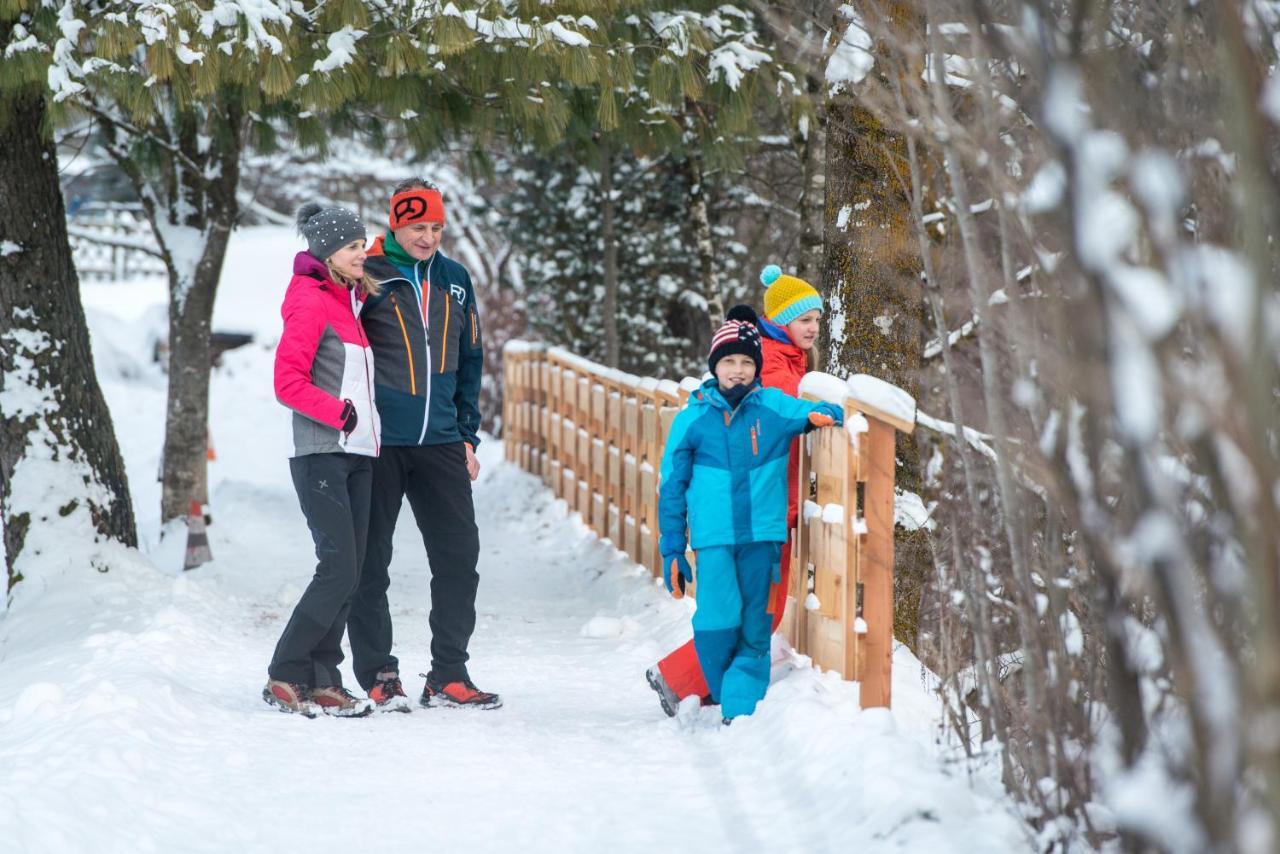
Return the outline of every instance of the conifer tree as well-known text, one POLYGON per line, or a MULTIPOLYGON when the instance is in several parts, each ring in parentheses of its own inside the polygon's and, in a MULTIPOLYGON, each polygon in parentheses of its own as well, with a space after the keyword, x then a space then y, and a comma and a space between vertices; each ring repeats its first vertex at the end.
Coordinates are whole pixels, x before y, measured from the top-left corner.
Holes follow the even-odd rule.
MULTIPOLYGON (((705 349, 708 338, 706 303, 700 288, 697 249, 689 231, 690 177, 674 156, 646 159, 627 154, 613 160, 612 183, 617 198, 615 229, 617 237, 617 316, 619 320, 619 367, 633 373, 655 376, 701 375, 705 368, 705 349)), ((544 338, 595 361, 606 361, 603 238, 599 176, 594 168, 577 161, 568 143, 552 152, 531 151, 500 177, 510 177, 514 191, 502 201, 508 236, 520 255, 526 312, 531 326, 544 338)), ((742 247, 734 246, 723 231, 716 232, 718 275, 725 278, 738 275, 742 247)), ((715 207, 723 197, 715 194, 710 201, 715 207)))
POLYGON ((237 219, 239 164, 247 145, 270 146, 276 123, 287 122, 302 143, 323 151, 328 134, 357 125, 379 135, 400 120, 412 139, 425 149, 471 121, 523 127, 529 134, 554 141, 563 127, 566 111, 543 81, 563 77, 585 85, 604 69, 605 47, 593 41, 591 21, 577 17, 591 5, 580 1, 537 4, 482 2, 368 5, 357 0, 300 3, 285 1, 156 4, 122 0, 92 4, 64 3, 57 12, 34 0, 5 0, 4 14, 20 31, 7 53, 26 65, 29 79, 48 81, 48 97, 61 116, 85 111, 98 123, 108 150, 133 182, 160 245, 170 279, 170 384, 164 456, 162 520, 180 517, 203 489, 208 401, 209 323, 228 237, 237 219))
MULTIPOLYGON (((582 285, 591 296, 577 321, 557 326, 556 340, 579 340, 579 329, 592 325, 602 338, 603 348, 587 345, 608 366, 635 365, 639 339, 623 340, 619 323, 633 324, 641 303, 622 293, 629 288, 651 287, 670 272, 627 282, 626 270, 660 269, 649 254, 637 262, 620 257, 640 239, 624 232, 645 221, 622 210, 621 185, 632 181, 638 161, 648 163, 644 168, 680 173, 667 178, 667 190, 680 193, 673 201, 677 227, 663 255, 681 258, 689 247, 696 251, 678 270, 682 309, 664 320, 689 333, 664 345, 669 357, 647 353, 650 371, 655 359, 669 366, 691 365, 686 353, 698 348, 709 332, 708 317, 724 314, 719 274, 727 259, 717 259, 709 205, 708 169, 740 161, 757 91, 756 80, 768 67, 771 57, 759 47, 752 14, 729 3, 686 3, 679 6, 650 0, 611 3, 605 26, 605 41, 612 46, 610 71, 589 87, 564 78, 558 86, 569 109, 564 135, 568 145, 542 166, 574 188, 568 199, 582 200, 581 193, 588 192, 594 213, 584 225, 597 243, 581 244, 582 232, 565 235, 565 245, 553 249, 557 259, 577 243, 579 266, 600 278, 582 285), (568 152, 589 171, 569 177, 575 167, 554 162, 568 152), (683 317, 691 306, 700 319, 683 317)), ((554 264, 534 268, 555 271, 547 277, 533 276, 532 289, 555 279, 563 287, 565 269, 554 264)), ((572 210, 559 218, 571 223, 578 215, 572 210)))

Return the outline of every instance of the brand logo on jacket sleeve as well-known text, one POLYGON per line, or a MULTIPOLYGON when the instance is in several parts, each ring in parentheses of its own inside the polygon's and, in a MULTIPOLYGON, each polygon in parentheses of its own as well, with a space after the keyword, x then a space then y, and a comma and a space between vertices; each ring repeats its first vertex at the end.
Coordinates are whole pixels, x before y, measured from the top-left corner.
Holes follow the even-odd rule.
POLYGON ((460 305, 465 305, 466 291, 461 285, 455 284, 450 284, 450 294, 458 301, 460 305))

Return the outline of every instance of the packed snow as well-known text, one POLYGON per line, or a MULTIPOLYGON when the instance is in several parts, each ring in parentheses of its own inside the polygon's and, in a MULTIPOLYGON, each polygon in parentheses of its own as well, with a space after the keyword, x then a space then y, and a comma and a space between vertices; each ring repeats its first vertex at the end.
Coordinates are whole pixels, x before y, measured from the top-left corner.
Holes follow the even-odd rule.
MULTIPOLYGON (((298 240, 287 227, 263 227, 234 234, 215 313, 214 329, 254 333, 254 343, 226 354, 212 381, 211 428, 218 459, 210 467, 213 563, 183 574, 181 537, 159 542, 157 465, 164 421, 165 379, 151 355, 165 324, 164 282, 133 281, 84 286, 95 356, 126 462, 144 545, 140 552, 68 543, 21 581, 0 621, 0 756, 0 849, 25 852, 270 851, 297 846, 318 852, 444 844, 473 851, 930 851, 1025 851, 1033 845, 990 764, 969 765, 943 738, 933 679, 903 646, 895 651, 892 710, 859 710, 857 685, 816 670, 781 642, 776 645, 772 687, 756 715, 722 728, 718 710, 686 703, 676 718, 665 717, 644 678, 645 667, 689 637, 691 602, 671 600, 646 572, 593 534, 532 476, 505 462, 499 440, 484 441, 475 493, 481 528, 480 594, 470 673, 482 688, 502 692, 506 708, 491 713, 428 709, 354 720, 279 715, 259 698, 271 650, 314 566, 313 548, 288 475, 289 417, 273 398, 271 367, 280 303, 298 240)), ((391 599, 407 691, 418 692, 428 663, 429 579, 420 538, 406 510, 397 533, 391 599)))

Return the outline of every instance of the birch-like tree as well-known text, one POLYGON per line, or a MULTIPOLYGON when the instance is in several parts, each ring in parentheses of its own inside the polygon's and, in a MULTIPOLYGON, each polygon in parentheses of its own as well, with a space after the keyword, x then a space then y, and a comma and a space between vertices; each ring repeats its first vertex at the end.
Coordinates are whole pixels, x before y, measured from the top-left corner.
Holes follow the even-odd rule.
POLYGON ((1277 254, 1274 244, 1280 170, 1276 152, 1275 3, 1197 4, 928 0, 915 27, 902 28, 884 3, 859 8, 885 72, 858 93, 859 102, 906 142, 891 163, 910 200, 909 228, 919 250, 930 327, 921 423, 934 436, 924 457, 936 509, 936 594, 922 623, 960 747, 999 760, 1007 786, 1024 801, 1045 849, 1107 843, 1129 850, 1273 850, 1280 816, 1280 742, 1264 737, 1280 703, 1277 510, 1277 254))

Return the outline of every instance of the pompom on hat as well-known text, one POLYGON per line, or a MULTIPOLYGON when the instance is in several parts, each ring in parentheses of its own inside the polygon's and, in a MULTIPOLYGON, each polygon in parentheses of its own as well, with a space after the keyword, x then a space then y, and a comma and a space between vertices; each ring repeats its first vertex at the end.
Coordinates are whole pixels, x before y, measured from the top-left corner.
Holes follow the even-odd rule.
POLYGON ((766 287, 764 299, 764 313, 766 318, 775 325, 784 327, 801 315, 811 310, 823 311, 823 301, 817 290, 807 282, 797 277, 784 274, 778 265, 768 265, 761 271, 760 280, 766 287))

